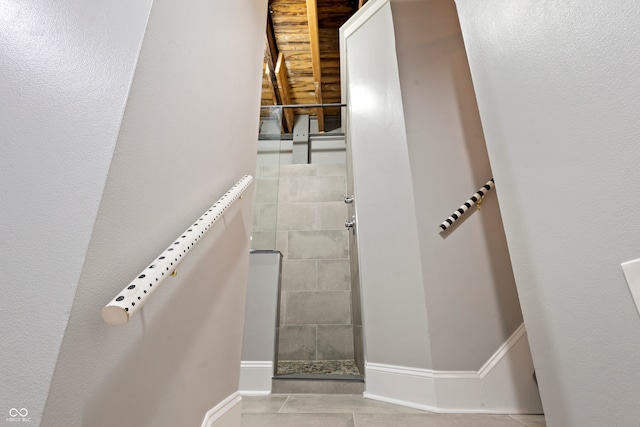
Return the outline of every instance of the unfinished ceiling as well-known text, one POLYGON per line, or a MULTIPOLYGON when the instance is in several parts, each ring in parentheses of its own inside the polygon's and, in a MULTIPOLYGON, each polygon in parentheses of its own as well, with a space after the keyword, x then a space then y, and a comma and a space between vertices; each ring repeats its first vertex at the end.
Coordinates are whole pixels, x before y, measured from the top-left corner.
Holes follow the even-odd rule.
MULTIPOLYGON (((337 103, 341 102, 340 73, 339 28, 364 4, 365 0, 270 0, 266 36, 265 60, 262 89, 262 105, 319 104, 337 103)), ((294 114, 306 114, 317 116, 319 130, 324 132, 324 115, 337 116, 340 112, 339 108, 306 108, 286 109, 282 127, 285 132, 292 132, 294 114)), ((263 110, 263 115, 268 114, 268 110, 263 110)))

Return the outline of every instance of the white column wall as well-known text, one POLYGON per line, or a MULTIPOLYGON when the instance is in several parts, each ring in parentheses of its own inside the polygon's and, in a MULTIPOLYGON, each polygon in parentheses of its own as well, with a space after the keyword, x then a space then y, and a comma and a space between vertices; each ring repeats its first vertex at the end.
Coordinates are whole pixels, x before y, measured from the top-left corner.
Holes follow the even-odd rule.
POLYGON ((471 212, 446 233, 438 234, 440 222, 491 177, 490 169, 454 3, 447 0, 415 1, 370 1, 342 29, 343 96, 349 104, 347 141, 354 155, 352 159, 366 356, 366 397, 438 412, 540 413, 541 406, 533 374, 534 370, 522 321, 495 192, 487 198, 482 212, 471 212))
POLYGON ((564 1, 457 0, 457 4, 497 189, 513 266, 538 378, 548 427, 635 426, 640 418, 640 377, 638 373, 638 354, 640 347, 640 321, 619 263, 640 257, 640 228, 638 222, 640 175, 640 100, 640 58, 636 52, 640 41, 640 3, 629 0, 606 2, 596 0, 564 1))
POLYGON ((49 426, 200 426, 207 411, 237 393, 248 264, 253 187, 190 252, 179 268, 176 278, 168 278, 126 326, 107 325, 100 317, 101 308, 244 174, 255 174, 261 72, 266 1, 182 1, 156 0, 153 4, 139 60, 97 218, 60 353, 42 424, 49 426))
MULTIPOLYGON (((473 207, 446 232, 442 233, 438 225, 492 177, 491 171, 456 9, 453 0, 391 1, 395 31, 399 73, 413 186, 425 289, 434 369, 451 371, 478 370, 523 322, 496 195, 492 190, 487 195, 479 212, 473 207)), ((532 367, 528 376, 533 386, 532 367)))
MULTIPOLYGON (((367 362, 418 368, 432 368, 427 317, 424 293, 412 182, 398 73, 393 24, 389 3, 377 8, 376 12, 364 21, 352 20, 341 30, 348 34, 342 56, 346 64, 346 80, 344 84, 348 91, 349 114, 348 143, 352 144, 354 193, 357 210, 358 244, 366 356, 367 362)), ((368 387, 370 391, 375 380, 369 376, 368 387)))
POLYGON ((151 0, 133 2, 118 0, 103 2, 32 0, 0 1, 0 134, 0 256, 2 267, 0 310, 0 379, 0 420, 10 419, 10 408, 26 409, 32 426, 40 424, 56 361, 80 275, 118 133, 151 5, 151 0))

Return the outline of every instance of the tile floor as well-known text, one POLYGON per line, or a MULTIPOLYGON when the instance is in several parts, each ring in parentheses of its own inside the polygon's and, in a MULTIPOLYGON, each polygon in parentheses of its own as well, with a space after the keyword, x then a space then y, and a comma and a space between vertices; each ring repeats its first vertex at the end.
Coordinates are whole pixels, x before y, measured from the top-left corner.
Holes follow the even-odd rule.
POLYGON ((242 427, 546 427, 544 416, 540 415, 459 415, 437 414, 371 400, 358 395, 280 395, 275 394, 264 397, 243 397, 242 408, 242 427))

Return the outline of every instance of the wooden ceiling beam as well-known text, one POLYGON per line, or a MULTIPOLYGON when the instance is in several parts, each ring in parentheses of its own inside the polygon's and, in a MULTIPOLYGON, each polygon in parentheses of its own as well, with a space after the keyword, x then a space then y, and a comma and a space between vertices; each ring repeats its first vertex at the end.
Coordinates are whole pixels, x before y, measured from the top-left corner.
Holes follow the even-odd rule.
POLYGON ((270 14, 268 14, 267 19, 266 31, 265 44, 265 48, 267 63, 271 70, 275 70, 277 58, 278 58, 278 51, 272 19, 270 14))
MULTIPOLYGON (((319 37, 317 9, 317 0, 306 0, 311 52, 312 66, 314 82, 315 96, 317 103, 322 104, 322 80, 319 37)), ((317 108, 317 114, 318 126, 319 132, 324 132, 324 112, 322 108, 317 108)))
POLYGON ((274 72, 270 67, 268 62, 265 62, 265 70, 266 78, 268 83, 268 87, 271 98, 273 105, 278 105, 278 103, 277 90, 271 77, 273 75, 275 78, 275 74, 274 72))
MULTIPOLYGON (((286 66, 283 53, 279 52, 275 70, 276 80, 277 78, 278 91, 282 104, 287 105, 291 105, 291 98, 286 66)), ((294 116, 293 109, 287 108, 284 110, 284 114, 287 132, 293 132, 294 116)))
MULTIPOLYGON (((266 79, 268 83, 268 91, 270 95, 271 99, 273 105, 279 105, 279 98, 277 92, 277 85, 276 78, 274 70, 270 68, 268 61, 265 61, 265 69, 266 79)), ((286 125, 283 120, 280 120, 280 124, 281 132, 285 133, 287 132, 286 125)))

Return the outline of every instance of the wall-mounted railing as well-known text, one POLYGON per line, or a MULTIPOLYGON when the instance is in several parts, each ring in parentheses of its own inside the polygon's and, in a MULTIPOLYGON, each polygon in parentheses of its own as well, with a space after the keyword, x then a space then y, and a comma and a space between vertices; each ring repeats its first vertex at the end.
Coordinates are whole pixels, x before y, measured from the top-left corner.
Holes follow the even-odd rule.
POLYGON ((493 177, 481 188, 473 195, 450 216, 446 220, 440 224, 441 232, 445 231, 457 220, 474 204, 475 204, 478 210, 481 208, 481 203, 484 198, 486 193, 494 187, 494 182, 493 177))
POLYGON ((101 314, 106 323, 117 325, 127 323, 131 315, 140 309, 149 297, 159 286, 162 281, 169 276, 174 275, 178 265, 195 245, 216 222, 221 218, 227 210, 238 198, 242 198, 242 194, 253 181, 253 176, 245 175, 215 203, 204 213, 164 251, 108 304, 102 309, 101 314))

